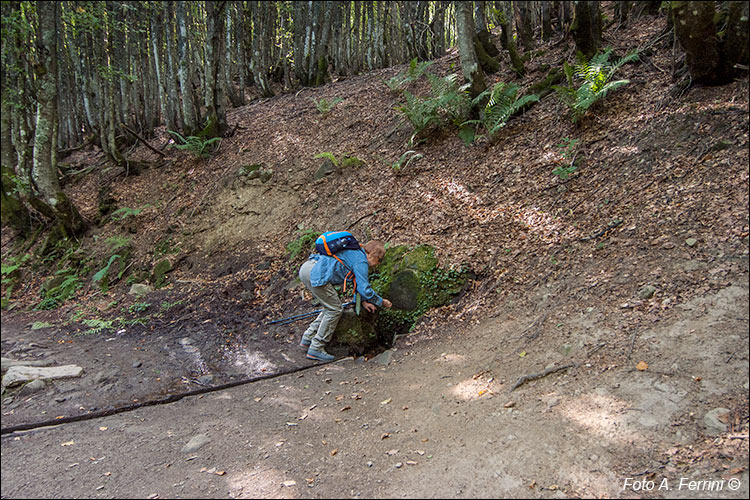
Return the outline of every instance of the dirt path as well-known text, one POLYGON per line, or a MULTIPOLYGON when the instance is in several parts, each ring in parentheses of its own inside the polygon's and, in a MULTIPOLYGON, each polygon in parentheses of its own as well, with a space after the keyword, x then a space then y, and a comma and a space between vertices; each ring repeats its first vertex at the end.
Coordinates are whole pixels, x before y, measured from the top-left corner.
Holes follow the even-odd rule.
MULTIPOLYGON (((519 334, 536 320, 536 316, 507 314, 468 324, 456 318, 438 330, 427 329, 398 340, 394 349, 368 361, 348 359, 281 377, 105 418, 2 436, 2 497, 89 498, 201 498, 482 497, 618 497, 747 498, 747 421, 742 439, 735 439, 734 414, 745 416, 748 382, 748 286, 746 273, 736 276, 731 285, 686 303, 656 324, 639 332, 631 362, 618 364, 612 346, 595 350, 599 343, 581 340, 585 334, 605 341, 610 318, 582 312, 574 329, 581 334, 570 350, 536 352, 532 342, 523 357, 517 352, 519 334), (703 416, 718 407, 726 407, 731 415, 727 431, 715 436, 707 434, 703 416), (570 363, 577 365, 511 390, 519 377, 570 363), (712 481, 714 490, 721 481, 723 491, 693 490, 687 481, 712 481), (653 492, 635 491, 641 484, 624 481, 655 481, 653 492), (646 371, 633 369, 641 358, 652 362, 646 371), (183 448, 197 438, 206 442, 193 451, 183 448)), ((552 324, 541 331, 548 345, 567 345, 552 324)), ((290 359, 303 359, 302 353, 290 350, 290 359)))

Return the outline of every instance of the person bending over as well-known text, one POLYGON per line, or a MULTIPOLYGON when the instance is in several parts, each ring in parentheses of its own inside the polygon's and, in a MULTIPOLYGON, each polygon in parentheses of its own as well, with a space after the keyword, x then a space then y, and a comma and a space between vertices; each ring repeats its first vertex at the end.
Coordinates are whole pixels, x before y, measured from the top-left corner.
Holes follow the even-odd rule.
POLYGON ((371 240, 359 249, 345 249, 335 253, 336 257, 315 253, 300 267, 299 278, 321 304, 324 309, 309 326, 303 334, 299 345, 307 350, 306 358, 319 361, 331 361, 335 357, 326 352, 325 347, 330 341, 343 312, 343 306, 333 285, 344 284, 350 272, 354 276, 355 292, 361 295, 365 309, 372 313, 379 307, 391 308, 392 304, 388 299, 384 299, 373 290, 368 279, 369 267, 377 267, 385 254, 385 247, 381 241, 371 240))

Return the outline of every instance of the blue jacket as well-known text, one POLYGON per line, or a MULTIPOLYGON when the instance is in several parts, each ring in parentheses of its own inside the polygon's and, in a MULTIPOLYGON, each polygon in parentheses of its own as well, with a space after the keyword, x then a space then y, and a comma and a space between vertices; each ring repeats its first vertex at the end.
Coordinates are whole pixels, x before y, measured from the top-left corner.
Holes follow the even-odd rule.
POLYGON ((360 294, 362 299, 381 307, 384 299, 376 293, 370 285, 368 276, 369 268, 366 253, 362 250, 345 249, 337 252, 336 256, 342 260, 348 269, 332 257, 315 253, 309 257, 317 261, 310 274, 311 286, 322 286, 328 283, 335 285, 343 284, 347 274, 352 270, 356 279, 356 292, 360 294))

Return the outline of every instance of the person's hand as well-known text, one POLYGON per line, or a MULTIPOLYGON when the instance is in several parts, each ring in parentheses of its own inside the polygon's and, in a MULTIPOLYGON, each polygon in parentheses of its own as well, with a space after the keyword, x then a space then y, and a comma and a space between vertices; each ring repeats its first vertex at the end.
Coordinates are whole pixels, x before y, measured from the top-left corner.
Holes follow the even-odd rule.
POLYGON ((391 308, 392 306, 392 302, 387 299, 383 299, 383 304, 381 305, 385 308, 391 308))
POLYGON ((369 302, 365 301, 363 301, 362 304, 367 311, 371 313, 375 313, 376 309, 377 309, 375 305, 369 302))

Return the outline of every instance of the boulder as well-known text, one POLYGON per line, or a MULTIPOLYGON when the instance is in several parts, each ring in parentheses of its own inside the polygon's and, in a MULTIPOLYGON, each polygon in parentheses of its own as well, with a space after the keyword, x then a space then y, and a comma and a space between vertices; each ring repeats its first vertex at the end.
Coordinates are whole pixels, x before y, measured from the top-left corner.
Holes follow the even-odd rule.
POLYGON ((158 287, 164 284, 166 274, 172 270, 171 262, 167 259, 163 259, 154 266, 152 274, 152 282, 158 287))

